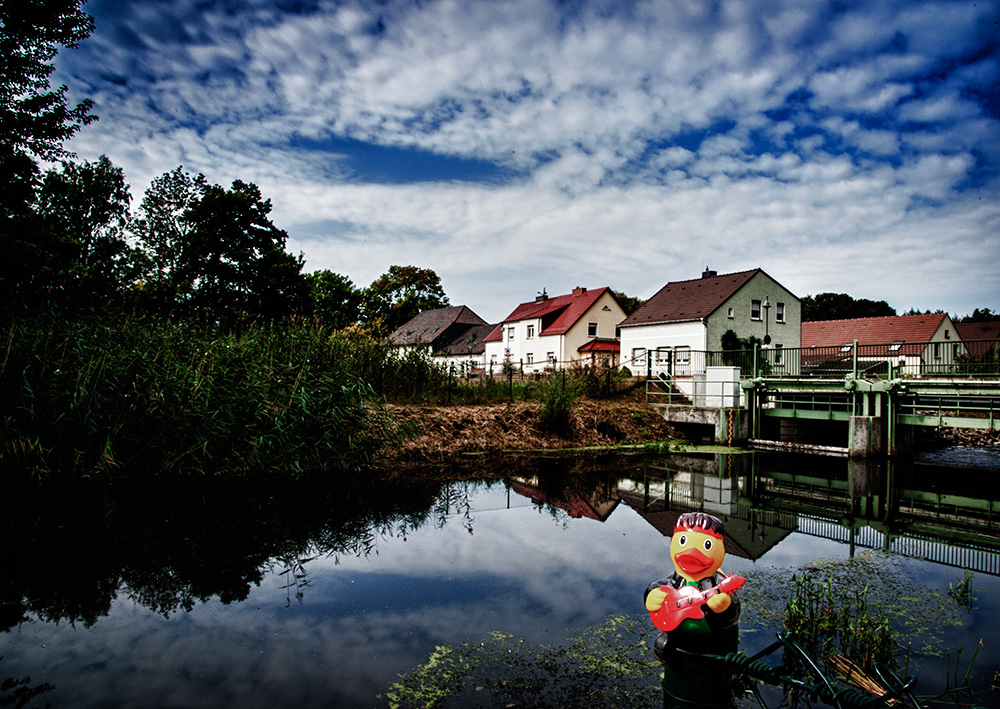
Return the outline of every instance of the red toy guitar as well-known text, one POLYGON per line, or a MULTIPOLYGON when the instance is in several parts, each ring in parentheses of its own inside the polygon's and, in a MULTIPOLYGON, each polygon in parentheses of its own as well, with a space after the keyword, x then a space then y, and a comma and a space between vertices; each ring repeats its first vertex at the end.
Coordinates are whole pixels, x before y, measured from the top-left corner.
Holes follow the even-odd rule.
POLYGON ((729 593, 738 589, 745 583, 745 578, 735 574, 729 574, 718 585, 704 591, 699 591, 693 586, 686 585, 677 590, 667 586, 659 586, 667 594, 663 606, 658 610, 650 613, 651 620, 656 627, 664 631, 671 631, 677 628, 685 618, 702 619, 705 615, 700 606, 713 596, 723 592, 729 593))

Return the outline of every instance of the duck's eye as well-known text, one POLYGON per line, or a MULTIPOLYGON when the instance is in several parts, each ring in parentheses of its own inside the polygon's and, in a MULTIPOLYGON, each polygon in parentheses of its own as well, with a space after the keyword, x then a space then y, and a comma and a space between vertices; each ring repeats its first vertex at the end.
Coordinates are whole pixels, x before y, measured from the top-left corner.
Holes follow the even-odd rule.
POLYGON ((711 539, 706 539, 704 542, 704 547, 706 551, 708 551, 712 549, 713 543, 711 539))
POLYGON ((681 546, 685 546, 687 542, 687 538, 686 535, 681 535, 678 542, 680 547, 681 546))

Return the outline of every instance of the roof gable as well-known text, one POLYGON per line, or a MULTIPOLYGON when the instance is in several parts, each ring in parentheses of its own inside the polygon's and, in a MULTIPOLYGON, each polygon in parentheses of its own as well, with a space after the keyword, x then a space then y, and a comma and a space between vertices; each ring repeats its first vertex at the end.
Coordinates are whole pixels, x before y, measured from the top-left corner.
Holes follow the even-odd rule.
POLYGON ((433 344, 454 326, 462 326, 462 331, 472 326, 487 325, 486 321, 465 306, 454 306, 425 311, 420 313, 390 334, 387 340, 389 344, 398 346, 411 345, 429 345, 433 344))
POLYGON ((758 268, 753 270, 668 283, 621 323, 622 327, 651 324, 694 321, 706 318, 714 312, 727 300, 762 270, 758 268))
POLYGON ((802 348, 843 346, 856 340, 862 345, 887 344, 896 342, 925 343, 931 341, 947 316, 944 312, 936 314, 893 316, 839 320, 803 322, 801 326, 801 344, 802 348))
POLYGON ((589 290, 582 288, 575 289, 573 293, 541 299, 519 304, 494 330, 485 340, 490 341, 502 340, 502 326, 525 320, 542 320, 542 325, 539 336, 564 334, 585 315, 588 310, 606 293, 611 293, 609 286, 594 290, 589 290))

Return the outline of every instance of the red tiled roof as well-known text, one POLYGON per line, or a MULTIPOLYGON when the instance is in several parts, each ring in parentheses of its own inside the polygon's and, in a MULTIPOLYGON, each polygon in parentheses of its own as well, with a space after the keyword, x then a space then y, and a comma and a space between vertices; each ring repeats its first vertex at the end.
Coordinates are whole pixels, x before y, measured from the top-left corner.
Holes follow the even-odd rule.
POLYGON ((579 347, 577 351, 581 353, 588 352, 620 352, 620 342, 616 340, 602 339, 592 339, 579 347))
POLYGON ((761 268, 748 271, 719 275, 683 281, 668 283, 621 323, 622 327, 641 325, 700 320, 709 316, 731 296, 757 274, 762 272, 761 268))
POLYGON ((803 322, 801 326, 801 348, 842 346, 857 340, 861 345, 890 344, 896 342, 923 343, 930 342, 946 316, 944 312, 936 314, 893 316, 839 320, 803 322))
POLYGON ((981 357, 986 355, 996 341, 1000 340, 1000 322, 980 322, 978 323, 955 323, 955 328, 964 343, 969 354, 974 357, 981 357))
POLYGON ((527 320, 542 319, 542 327, 538 335, 542 336, 563 334, 571 328, 605 292, 611 292, 607 286, 596 290, 589 290, 581 288, 575 289, 573 293, 522 303, 495 328, 485 340, 490 341, 498 341, 502 339, 502 329, 504 324, 527 320))

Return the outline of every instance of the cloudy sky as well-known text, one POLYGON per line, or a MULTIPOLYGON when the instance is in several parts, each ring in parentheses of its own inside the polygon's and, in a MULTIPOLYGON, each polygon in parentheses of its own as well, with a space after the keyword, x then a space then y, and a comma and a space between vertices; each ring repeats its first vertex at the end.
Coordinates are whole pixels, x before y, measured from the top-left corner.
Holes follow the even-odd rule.
POLYGON ((798 296, 830 291, 887 301, 898 310, 940 308, 961 316, 980 306, 1000 310, 1000 0, 766 0, 550 1, 89 0, 97 30, 79 49, 59 54, 55 81, 68 84, 72 98, 92 97, 100 121, 82 130, 69 146, 83 160, 105 154, 126 172, 136 206, 150 179, 179 165, 223 186, 236 178, 256 183, 273 202, 273 222, 289 233, 289 250, 305 254, 306 270, 331 269, 364 286, 395 263, 435 269, 452 303, 465 304, 493 322, 544 288, 551 294, 605 286, 646 298, 668 281, 698 277, 706 266, 721 273, 761 267, 798 296))

